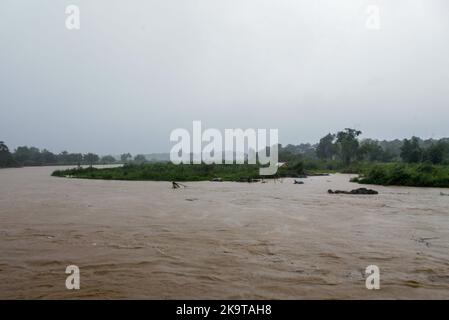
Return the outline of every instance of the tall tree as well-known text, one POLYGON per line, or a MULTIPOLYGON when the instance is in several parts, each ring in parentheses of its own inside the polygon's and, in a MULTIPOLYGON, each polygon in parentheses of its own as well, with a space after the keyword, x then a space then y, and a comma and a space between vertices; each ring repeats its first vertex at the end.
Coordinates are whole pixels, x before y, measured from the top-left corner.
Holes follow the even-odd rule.
POLYGON ((434 164, 440 164, 444 161, 445 156, 449 149, 449 145, 448 144, 441 141, 439 141, 433 144, 424 151, 424 153, 423 157, 434 164))
POLYGON ((125 153, 120 156, 122 162, 126 162, 133 157, 132 156, 130 153, 125 153))
POLYGON ((352 159, 356 157, 358 150, 359 146, 359 142, 357 138, 362 132, 354 129, 346 128, 345 130, 337 133, 337 141, 336 141, 341 158, 345 165, 349 165, 351 163, 352 159))
POLYGON ((405 139, 401 148, 401 152, 400 155, 403 161, 409 163, 417 163, 421 161, 422 160, 423 152, 419 144, 419 139, 415 136, 410 139, 412 140, 405 139))
POLYGON ((375 141, 362 141, 362 142, 358 150, 357 158, 360 160, 374 161, 378 161, 382 159, 383 158, 383 154, 384 152, 381 146, 375 141))
POLYGON ((2 141, 0 141, 0 167, 8 167, 17 165, 17 164, 14 160, 6 144, 2 141))
POLYGON ((334 143, 335 135, 330 133, 320 139, 319 143, 316 149, 316 154, 319 159, 326 160, 332 159, 335 155, 336 151, 336 147, 334 143))
POLYGON ((83 158, 84 162, 90 166, 92 166, 91 167, 99 161, 99 156, 95 154, 91 153, 88 153, 83 156, 83 158))

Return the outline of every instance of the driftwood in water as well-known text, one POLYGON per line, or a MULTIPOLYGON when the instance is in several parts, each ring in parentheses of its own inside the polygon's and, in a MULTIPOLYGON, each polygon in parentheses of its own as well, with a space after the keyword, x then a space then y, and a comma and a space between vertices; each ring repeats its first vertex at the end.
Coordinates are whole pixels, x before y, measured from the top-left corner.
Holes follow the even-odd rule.
POLYGON ((181 186, 185 188, 187 187, 187 186, 180 183, 178 183, 174 181, 172 181, 172 188, 175 189, 181 188, 181 186))

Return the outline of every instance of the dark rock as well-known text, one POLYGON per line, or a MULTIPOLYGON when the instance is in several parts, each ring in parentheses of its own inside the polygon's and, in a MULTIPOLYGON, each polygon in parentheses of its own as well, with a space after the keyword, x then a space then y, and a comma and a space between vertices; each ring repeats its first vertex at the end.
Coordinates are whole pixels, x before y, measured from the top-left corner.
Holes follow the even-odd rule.
POLYGON ((378 194, 378 192, 374 190, 365 188, 357 188, 359 189, 354 189, 350 191, 334 190, 336 191, 334 191, 330 189, 328 191, 329 194, 350 194, 369 195, 374 195, 378 194))

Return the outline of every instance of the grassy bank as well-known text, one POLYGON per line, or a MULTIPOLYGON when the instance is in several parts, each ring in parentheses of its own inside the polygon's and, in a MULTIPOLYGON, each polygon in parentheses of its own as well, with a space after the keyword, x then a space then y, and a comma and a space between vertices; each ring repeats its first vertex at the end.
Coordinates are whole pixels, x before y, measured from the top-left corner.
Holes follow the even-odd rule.
POLYGON ((424 163, 420 164, 385 164, 366 167, 360 170, 360 177, 352 180, 352 181, 364 184, 372 184, 390 186, 388 185, 403 186, 430 187, 449 187, 449 166, 440 166, 424 163))
MULTIPOLYGON (((184 181, 207 181, 219 178, 225 181, 246 181, 250 179, 291 177, 300 177, 308 174, 312 175, 322 173, 322 169, 304 169, 304 163, 296 162, 280 168, 275 176, 259 176, 259 165, 251 165, 245 164, 235 165, 176 165, 169 163, 127 164, 121 167, 103 168, 76 168, 65 170, 58 170, 53 172, 52 176, 92 179, 117 180, 184 181)), ((360 163, 337 171, 345 173, 360 173, 359 177, 351 181, 365 184, 407 186, 428 187, 449 187, 449 166, 438 166, 425 163, 421 164, 412 164, 392 163, 376 164, 368 163, 362 164, 360 163)))
MULTIPOLYGON (((94 179, 117 180, 141 180, 164 181, 208 181, 216 178, 220 178, 224 181, 245 181, 249 179, 258 179, 262 178, 259 174, 259 166, 246 164, 236 165, 208 165, 204 164, 198 165, 175 165, 171 163, 151 163, 138 165, 130 164, 121 167, 107 168, 78 168, 54 171, 52 175, 59 177, 68 177, 94 179)), ((302 163, 299 162, 287 168, 280 168, 275 177, 297 177, 304 174, 302 163)))

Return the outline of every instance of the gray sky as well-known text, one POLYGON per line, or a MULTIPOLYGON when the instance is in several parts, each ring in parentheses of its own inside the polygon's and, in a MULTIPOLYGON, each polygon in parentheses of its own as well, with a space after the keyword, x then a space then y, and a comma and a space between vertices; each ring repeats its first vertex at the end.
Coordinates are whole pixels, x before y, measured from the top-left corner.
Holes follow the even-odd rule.
POLYGON ((449 2, 445 0, 203 0, 79 0, 65 1, 43 0, 1 0, 0 5, 0 136, 12 149, 20 145, 31 145, 57 152, 65 149, 75 152, 119 153, 127 151, 134 153, 168 152, 170 131, 180 127, 191 130, 192 120, 201 120, 204 127, 225 128, 279 128, 280 143, 316 142, 322 135, 352 126, 363 131, 363 136, 382 139, 401 138, 417 135, 425 138, 449 136, 449 2), (79 5, 81 12, 81 31, 70 31, 65 28, 65 7, 69 4, 79 5), (366 29, 366 5, 378 5, 380 9, 380 30, 366 29))

